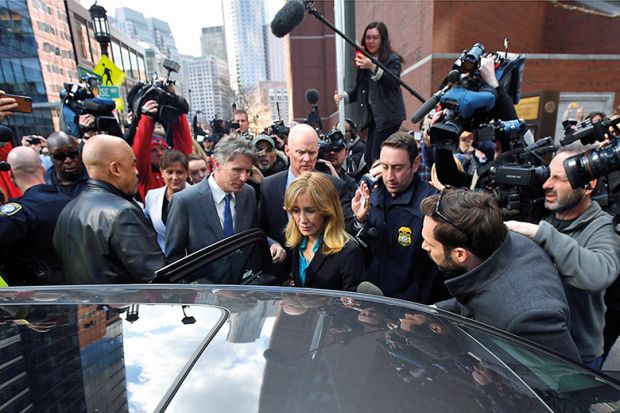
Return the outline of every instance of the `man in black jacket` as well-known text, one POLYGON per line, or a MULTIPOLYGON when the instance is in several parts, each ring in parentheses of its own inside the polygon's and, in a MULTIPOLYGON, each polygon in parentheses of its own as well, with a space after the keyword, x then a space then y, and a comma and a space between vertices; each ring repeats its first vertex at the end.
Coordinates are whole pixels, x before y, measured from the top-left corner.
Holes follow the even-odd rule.
POLYGON ((66 284, 126 283, 147 282, 153 278, 155 270, 165 266, 165 258, 157 243, 155 232, 139 206, 132 198, 137 190, 137 179, 136 158, 130 146, 122 139, 107 135, 98 135, 89 139, 84 146, 82 157, 90 178, 84 191, 75 199, 69 203, 60 215, 54 234, 54 245, 61 259, 66 284))

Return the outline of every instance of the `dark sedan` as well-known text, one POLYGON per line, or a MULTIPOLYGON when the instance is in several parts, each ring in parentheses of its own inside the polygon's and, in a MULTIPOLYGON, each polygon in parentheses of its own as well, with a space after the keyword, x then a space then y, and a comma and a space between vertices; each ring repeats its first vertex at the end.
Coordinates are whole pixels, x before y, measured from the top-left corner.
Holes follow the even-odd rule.
POLYGON ((400 412, 536 412, 543 411, 608 412, 620 410, 620 388, 617 383, 536 346, 477 323, 413 303, 359 294, 265 287, 130 285, 0 290, 0 390, 0 411, 5 412, 147 412, 154 411, 195 412, 400 412))

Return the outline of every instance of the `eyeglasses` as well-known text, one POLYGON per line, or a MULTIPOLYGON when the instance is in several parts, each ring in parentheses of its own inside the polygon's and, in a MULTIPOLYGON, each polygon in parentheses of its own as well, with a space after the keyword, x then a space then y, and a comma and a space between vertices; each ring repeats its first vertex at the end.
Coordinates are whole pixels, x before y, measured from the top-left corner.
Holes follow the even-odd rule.
POLYGON ((68 156, 71 160, 75 160, 79 155, 79 154, 78 150, 67 153, 59 153, 51 154, 51 157, 56 160, 60 162, 64 162, 68 156))

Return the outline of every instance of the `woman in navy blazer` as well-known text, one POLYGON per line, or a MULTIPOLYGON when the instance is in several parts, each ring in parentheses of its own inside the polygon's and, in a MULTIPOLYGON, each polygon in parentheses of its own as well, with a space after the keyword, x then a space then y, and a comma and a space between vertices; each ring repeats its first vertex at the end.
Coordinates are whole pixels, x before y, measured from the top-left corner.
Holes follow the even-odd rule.
POLYGON ((292 285, 299 287, 355 291, 358 285, 364 278, 365 269, 361 251, 355 240, 345 232, 344 217, 336 188, 327 175, 316 172, 307 172, 298 176, 291 184, 285 194, 284 207, 291 217, 286 227, 285 234, 287 245, 292 248, 292 285))

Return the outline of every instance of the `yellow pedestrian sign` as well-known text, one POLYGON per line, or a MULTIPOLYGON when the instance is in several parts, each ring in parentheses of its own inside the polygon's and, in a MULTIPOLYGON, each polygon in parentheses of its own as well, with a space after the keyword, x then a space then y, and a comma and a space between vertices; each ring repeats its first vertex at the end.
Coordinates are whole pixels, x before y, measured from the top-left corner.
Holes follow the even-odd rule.
POLYGON ((117 67, 111 59, 104 55, 101 58, 93 70, 94 73, 100 76, 101 79, 100 86, 121 86, 126 78, 126 74, 121 69, 117 67))

